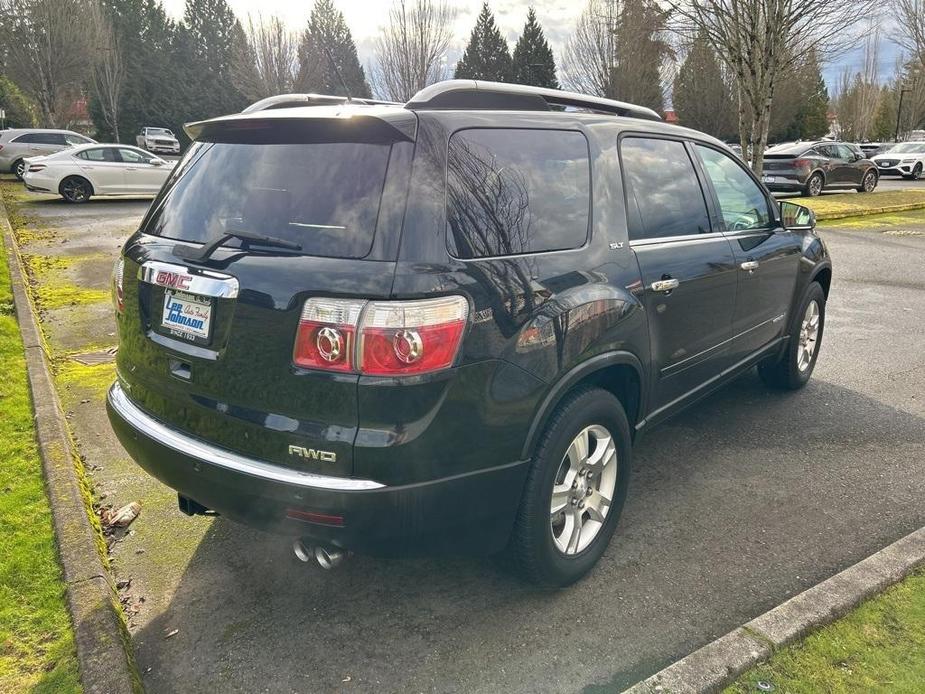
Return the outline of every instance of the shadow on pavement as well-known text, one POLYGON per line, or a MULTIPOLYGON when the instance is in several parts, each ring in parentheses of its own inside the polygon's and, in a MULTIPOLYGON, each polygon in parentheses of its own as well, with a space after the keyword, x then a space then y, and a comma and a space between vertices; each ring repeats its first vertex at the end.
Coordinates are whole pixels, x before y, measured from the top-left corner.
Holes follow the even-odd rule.
POLYGON ((168 609, 134 635, 147 692, 160 692, 206 688, 228 691, 573 691, 594 684, 620 689, 925 523, 925 421, 840 386, 814 380, 802 393, 768 393, 753 372, 647 435, 637 448, 628 503, 611 547, 590 577, 568 590, 547 593, 525 585, 487 560, 460 558, 380 559, 356 556, 331 573, 295 560, 287 541, 217 518, 188 565, 168 609))

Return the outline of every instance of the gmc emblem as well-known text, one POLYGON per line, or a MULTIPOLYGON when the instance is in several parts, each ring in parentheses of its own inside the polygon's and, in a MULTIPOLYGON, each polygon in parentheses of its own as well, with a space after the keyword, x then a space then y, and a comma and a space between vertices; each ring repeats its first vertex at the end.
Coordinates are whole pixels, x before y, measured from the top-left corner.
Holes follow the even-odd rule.
POLYGON ((156 275, 155 280, 155 284, 171 288, 183 290, 188 289, 192 276, 163 270, 159 270, 156 275))

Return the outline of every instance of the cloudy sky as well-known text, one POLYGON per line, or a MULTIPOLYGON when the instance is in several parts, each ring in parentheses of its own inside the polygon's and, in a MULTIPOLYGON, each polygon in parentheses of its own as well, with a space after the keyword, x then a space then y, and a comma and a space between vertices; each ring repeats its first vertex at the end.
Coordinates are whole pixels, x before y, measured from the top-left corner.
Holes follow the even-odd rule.
MULTIPOLYGON (((490 4, 495 15, 496 21, 512 47, 522 29, 528 6, 533 5, 558 61, 561 50, 584 5, 584 0, 491 0, 490 4)), ((343 13, 356 41, 361 62, 366 66, 372 63, 374 40, 379 28, 386 23, 390 0, 335 0, 335 4, 343 13)), ((312 0, 227 0, 239 17, 260 13, 264 16, 279 15, 292 29, 301 30, 307 22, 312 6, 312 0)), ((448 56, 451 66, 462 52, 482 4, 482 0, 450 0, 458 12, 454 34, 455 39, 448 56)), ((825 69, 825 77, 831 92, 844 69, 857 70, 861 69, 861 50, 857 49, 847 53, 825 69)), ((878 64, 883 80, 891 75, 898 55, 896 48, 885 35, 882 42, 878 64)), ((176 18, 182 17, 185 0, 162 0, 169 14, 176 18)), ((865 25, 873 22, 875 18, 858 18, 865 25)))

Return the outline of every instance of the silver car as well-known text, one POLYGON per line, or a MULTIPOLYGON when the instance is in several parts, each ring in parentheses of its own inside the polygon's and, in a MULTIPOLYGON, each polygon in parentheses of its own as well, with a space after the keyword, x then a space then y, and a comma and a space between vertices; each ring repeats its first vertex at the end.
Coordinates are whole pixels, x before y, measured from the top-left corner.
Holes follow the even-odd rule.
POLYGON ((70 147, 86 144, 93 144, 95 140, 69 130, 47 129, 9 129, 0 131, 0 172, 12 172, 18 179, 22 180, 25 170, 24 159, 32 157, 46 156, 70 147))

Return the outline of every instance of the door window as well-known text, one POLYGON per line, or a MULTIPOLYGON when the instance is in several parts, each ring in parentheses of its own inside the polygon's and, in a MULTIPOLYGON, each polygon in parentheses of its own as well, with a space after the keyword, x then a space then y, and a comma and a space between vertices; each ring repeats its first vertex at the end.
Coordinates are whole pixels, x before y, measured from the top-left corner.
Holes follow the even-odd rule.
POLYGON ((733 231, 753 229, 765 229, 771 225, 771 217, 767 200, 761 188, 736 161, 721 151, 701 145, 696 145, 696 149, 712 184, 718 200, 725 230, 733 231))
POLYGON ((118 152, 123 162, 129 164, 149 164, 152 159, 148 156, 144 155, 138 151, 127 148, 119 148, 118 152))
POLYGON ((583 134, 575 131, 514 129, 468 129, 454 133, 449 142, 447 169, 447 212, 448 246, 455 257, 466 259, 532 253, 581 247, 588 236, 590 199, 590 162, 588 144, 583 134))
POLYGON ((92 139, 76 134, 72 133, 68 133, 63 135, 64 141, 69 145, 73 146, 77 146, 94 142, 92 139))
POLYGON ((704 196, 692 162, 683 143, 679 141, 654 138, 628 137, 621 140, 621 154, 629 214, 628 221, 630 240, 648 239, 708 233, 711 229, 704 196))
POLYGON ((826 145, 819 145, 815 148, 820 152, 820 154, 824 157, 831 159, 839 159, 839 154, 837 148, 833 145, 828 144, 826 145))
POLYGON ((847 145, 840 144, 836 146, 838 151, 839 158, 849 162, 854 161, 856 157, 855 153, 852 148, 847 145))

